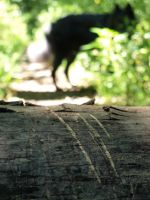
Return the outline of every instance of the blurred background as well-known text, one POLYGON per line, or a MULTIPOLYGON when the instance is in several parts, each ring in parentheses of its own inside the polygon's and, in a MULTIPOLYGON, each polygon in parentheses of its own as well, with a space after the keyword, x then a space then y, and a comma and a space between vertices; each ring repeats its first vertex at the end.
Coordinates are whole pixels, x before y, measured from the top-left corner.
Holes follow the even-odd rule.
POLYGON ((63 103, 77 103, 81 104, 87 100, 95 96, 98 104, 136 105, 150 105, 150 4, 149 0, 81 0, 8 0, 1 0, 0 3, 0 99, 10 100, 23 99, 42 105, 53 105, 63 103), (112 11, 116 3, 123 7, 129 2, 134 10, 138 23, 132 32, 132 34, 129 38, 127 33, 118 34, 120 33, 107 29, 97 29, 95 30, 100 36, 93 42, 83 47, 83 51, 80 52, 71 67, 70 72, 71 81, 78 89, 73 90, 67 84, 63 72, 64 61, 58 73, 58 79, 59 83, 64 91, 56 91, 51 78, 51 68, 48 59, 44 58, 42 61, 29 63, 26 61, 27 53, 31 56, 31 60, 36 61, 41 49, 47 50, 44 38, 44 31, 49 27, 50 23, 55 21, 60 18, 69 14, 75 14, 88 12, 93 13, 104 13, 112 11))

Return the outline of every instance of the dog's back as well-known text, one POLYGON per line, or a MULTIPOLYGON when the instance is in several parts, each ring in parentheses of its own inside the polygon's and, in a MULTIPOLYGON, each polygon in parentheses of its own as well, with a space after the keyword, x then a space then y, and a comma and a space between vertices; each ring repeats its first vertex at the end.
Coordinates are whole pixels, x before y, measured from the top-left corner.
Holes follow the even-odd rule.
POLYGON ((90 32, 90 28, 93 27, 98 27, 102 24, 100 22, 102 18, 101 15, 83 14, 79 15, 70 15, 59 20, 56 23, 52 24, 52 29, 49 35, 47 35, 48 40, 51 46, 53 51, 58 53, 64 54, 64 57, 68 55, 70 51, 74 51, 79 49, 80 46, 88 43, 94 40, 97 36, 97 34, 90 32))

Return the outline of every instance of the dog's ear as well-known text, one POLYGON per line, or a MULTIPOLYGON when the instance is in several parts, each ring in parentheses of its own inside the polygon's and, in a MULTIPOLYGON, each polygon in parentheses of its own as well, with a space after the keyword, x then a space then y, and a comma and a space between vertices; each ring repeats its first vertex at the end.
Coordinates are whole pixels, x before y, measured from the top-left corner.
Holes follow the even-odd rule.
POLYGON ((121 11, 121 9, 119 5, 117 3, 115 6, 115 10, 114 8, 115 12, 117 12, 121 11))
POLYGON ((129 3, 128 3, 125 8, 126 13, 129 18, 134 19, 135 17, 133 9, 129 3))
POLYGON ((126 9, 132 9, 132 7, 129 3, 126 5, 126 9))

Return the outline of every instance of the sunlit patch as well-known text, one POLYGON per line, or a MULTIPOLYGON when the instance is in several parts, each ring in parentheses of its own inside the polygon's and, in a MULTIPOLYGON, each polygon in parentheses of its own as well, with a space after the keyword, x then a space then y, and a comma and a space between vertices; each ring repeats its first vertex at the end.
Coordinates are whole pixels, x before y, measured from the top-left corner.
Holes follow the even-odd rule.
POLYGON ((103 0, 94 0, 95 4, 100 4, 102 1, 103 0))

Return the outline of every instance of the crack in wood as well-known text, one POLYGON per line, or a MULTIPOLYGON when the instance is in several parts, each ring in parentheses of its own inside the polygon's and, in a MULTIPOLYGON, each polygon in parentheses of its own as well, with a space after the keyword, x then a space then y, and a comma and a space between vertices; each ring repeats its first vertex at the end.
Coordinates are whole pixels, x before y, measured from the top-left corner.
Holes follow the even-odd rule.
POLYGON ((112 106, 104 106, 103 109, 104 111, 108 112, 112 109, 118 111, 120 111, 126 113, 136 113, 128 110, 127 110, 119 108, 112 106))
POLYGON ((131 111, 119 108, 112 106, 104 106, 103 109, 106 113, 107 111, 110 120, 120 120, 124 118, 128 119, 131 114, 136 113, 135 111, 131 111))
POLYGON ((113 106, 104 106, 103 109, 106 113, 107 112, 110 117, 110 119, 123 120, 129 119, 133 119, 134 117, 134 119, 141 118, 142 120, 143 116, 145 118, 149 118, 149 107, 124 107, 124 109, 122 108, 117 108, 113 106), (145 110, 144 111, 144 112, 141 111, 145 110))

